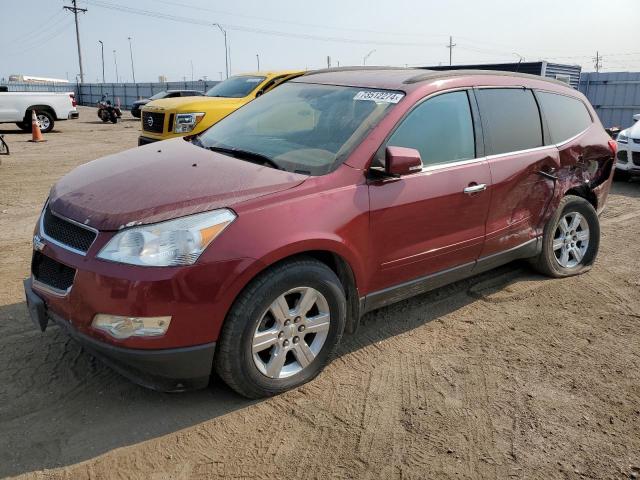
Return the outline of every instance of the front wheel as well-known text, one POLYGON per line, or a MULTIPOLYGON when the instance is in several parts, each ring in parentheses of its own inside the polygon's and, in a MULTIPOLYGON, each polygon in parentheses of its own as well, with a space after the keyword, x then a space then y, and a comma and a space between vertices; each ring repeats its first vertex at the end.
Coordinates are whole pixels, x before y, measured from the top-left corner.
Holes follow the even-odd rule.
POLYGON ((315 260, 303 258, 281 264, 261 274, 238 297, 227 318, 221 334, 215 359, 215 368, 219 376, 238 393, 249 398, 258 398, 272 396, 302 385, 317 376, 330 359, 342 335, 346 320, 346 301, 343 288, 335 273, 325 265, 315 260))
POLYGON ((584 273, 590 269, 598 253, 600 236, 600 230, 599 219, 593 206, 586 200, 578 196, 568 195, 562 199, 555 214, 549 220, 544 228, 542 252, 530 262, 539 272, 552 277, 564 277, 584 273))

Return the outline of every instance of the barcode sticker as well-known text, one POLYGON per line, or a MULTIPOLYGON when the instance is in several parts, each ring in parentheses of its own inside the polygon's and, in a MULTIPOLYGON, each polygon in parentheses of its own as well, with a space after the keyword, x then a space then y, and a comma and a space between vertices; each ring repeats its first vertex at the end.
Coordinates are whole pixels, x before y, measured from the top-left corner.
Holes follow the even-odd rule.
POLYGON ((354 100, 365 100, 379 102, 394 103, 398 103, 404 96, 404 94, 395 92, 383 91, 375 91, 371 90, 369 91, 360 91, 354 96, 354 100))

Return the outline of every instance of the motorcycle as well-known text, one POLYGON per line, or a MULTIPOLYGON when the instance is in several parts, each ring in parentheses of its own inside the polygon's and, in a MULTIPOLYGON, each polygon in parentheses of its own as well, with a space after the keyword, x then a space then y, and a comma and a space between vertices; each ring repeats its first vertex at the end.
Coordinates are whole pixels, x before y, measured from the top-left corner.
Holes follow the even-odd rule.
POLYGON ((122 113, 119 105, 114 106, 111 102, 107 97, 107 94, 104 94, 100 100, 97 105, 98 110, 97 113, 98 117, 105 123, 110 121, 114 124, 118 122, 118 119, 122 117, 122 113))

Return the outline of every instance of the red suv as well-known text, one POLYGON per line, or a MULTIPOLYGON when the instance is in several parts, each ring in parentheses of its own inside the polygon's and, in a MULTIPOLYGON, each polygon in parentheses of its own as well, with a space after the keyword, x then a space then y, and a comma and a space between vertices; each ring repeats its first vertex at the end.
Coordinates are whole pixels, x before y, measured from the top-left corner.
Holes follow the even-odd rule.
POLYGON ((139 384, 165 391, 204 387, 214 369, 234 390, 250 398, 273 395, 298 386, 315 377, 328 362, 344 331, 354 332, 363 313, 517 259, 528 258, 537 270, 557 278, 588 271, 597 256, 600 235, 598 213, 603 210, 610 186, 615 147, 585 97, 564 84, 533 76, 481 71, 436 72, 411 69, 374 68, 325 70, 308 73, 257 99, 194 138, 170 140, 116 154, 78 167, 53 186, 35 230, 31 277, 24 282, 32 318, 43 331, 52 319, 94 354, 139 384))

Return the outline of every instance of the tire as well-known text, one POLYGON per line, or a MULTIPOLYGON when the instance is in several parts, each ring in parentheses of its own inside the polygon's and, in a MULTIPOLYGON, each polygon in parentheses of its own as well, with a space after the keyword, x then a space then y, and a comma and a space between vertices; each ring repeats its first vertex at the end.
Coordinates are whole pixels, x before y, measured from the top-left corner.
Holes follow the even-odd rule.
POLYGON ((109 115, 107 111, 103 109, 101 109, 98 114, 99 118, 104 122, 102 123, 107 123, 109 120, 109 115))
POLYGON ((53 129, 55 124, 53 116, 50 111, 42 110, 44 111, 36 111, 36 115, 39 123, 41 132, 44 133, 50 133, 53 129))
POLYGON ((276 266, 261 274, 249 284, 236 300, 227 317, 219 339, 214 363, 217 374, 236 392, 248 398, 259 398, 272 396, 303 385, 316 377, 330 360, 341 338, 345 326, 347 309, 344 290, 337 276, 326 265, 310 258, 302 257, 276 266), (315 298, 310 310, 303 306, 301 312, 296 312, 302 298, 315 298), (279 310, 276 300, 284 299, 288 304, 279 310), (255 336, 262 333, 262 340, 255 336), (321 315, 329 314, 328 320, 321 315))
POLYGON ((110 118, 109 118, 112 123, 116 124, 118 121, 118 116, 115 111, 114 111, 110 113, 110 118))
POLYGON ((586 200, 577 196, 567 195, 561 201, 555 213, 545 225, 542 242, 542 252, 530 261, 536 270, 551 277, 558 278, 581 274, 591 269, 598 253, 600 237, 600 227, 598 215, 592 205, 586 200), (567 224, 561 223, 564 219, 567 224))
POLYGON ((21 130, 30 132, 31 130, 31 122, 28 122, 24 121, 22 122, 16 122, 16 126, 21 129, 21 130))

